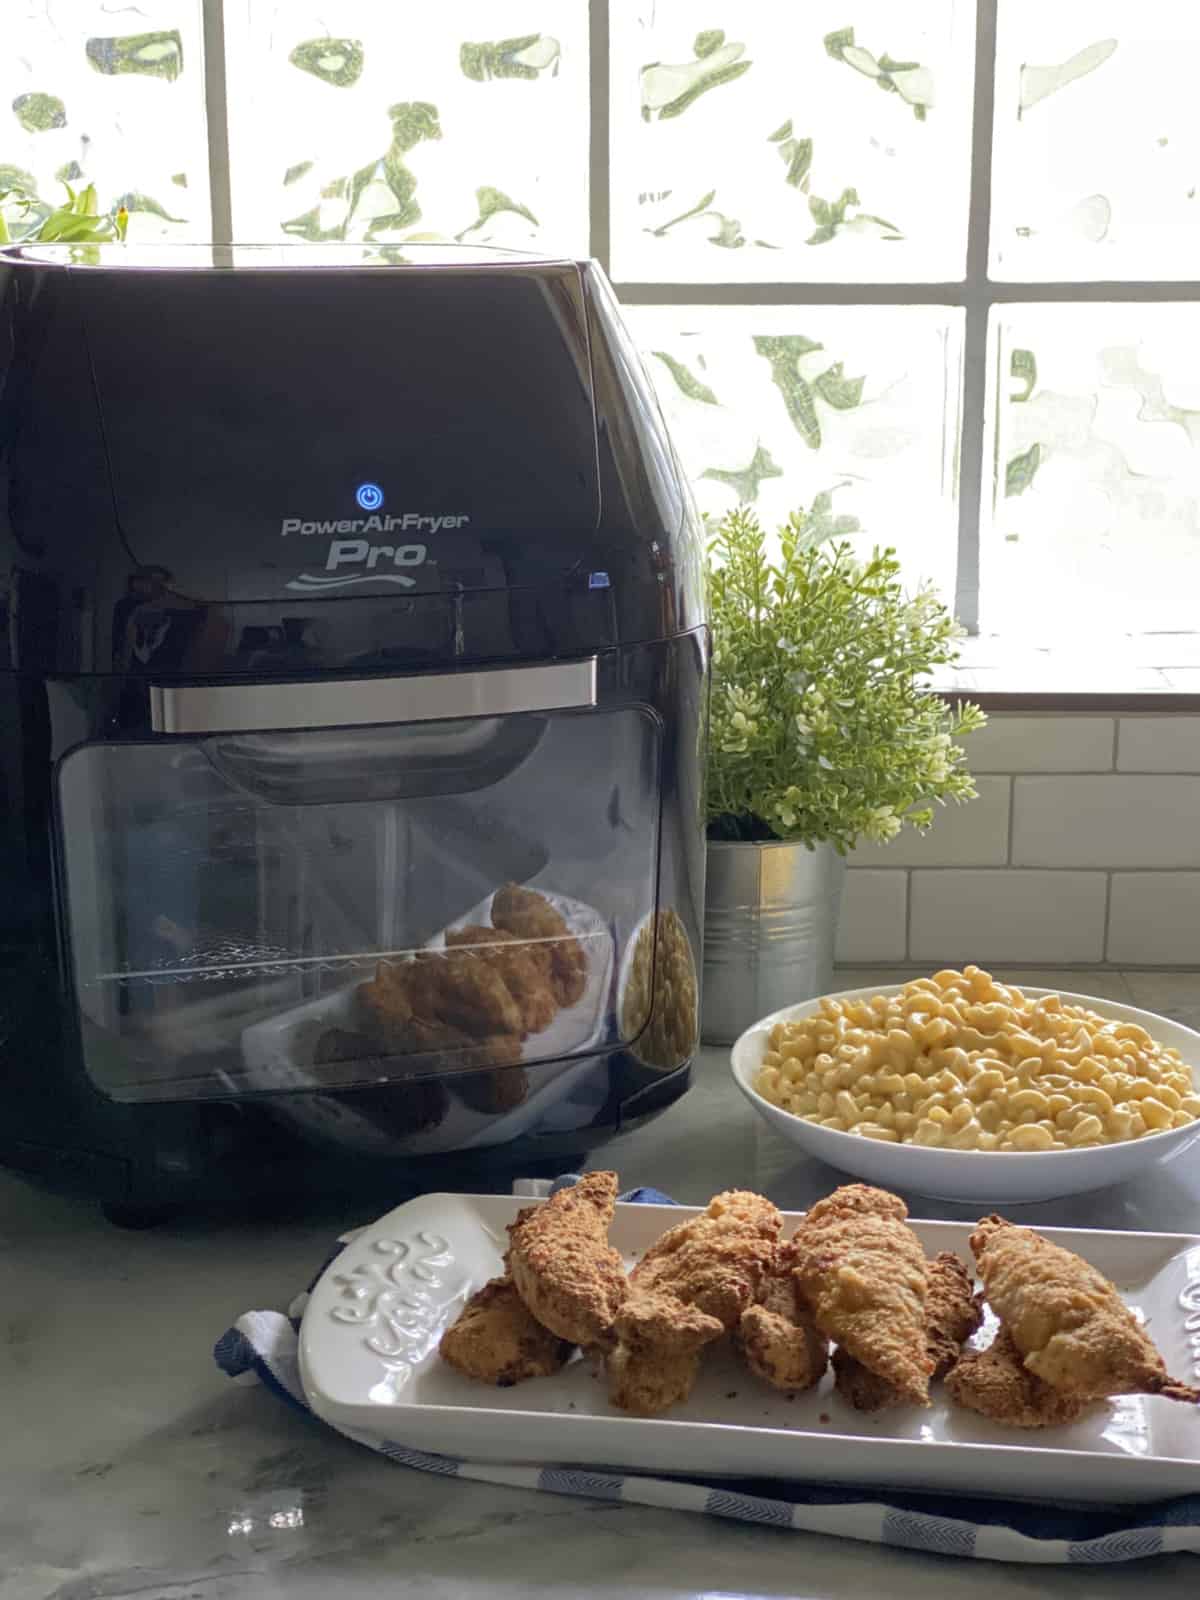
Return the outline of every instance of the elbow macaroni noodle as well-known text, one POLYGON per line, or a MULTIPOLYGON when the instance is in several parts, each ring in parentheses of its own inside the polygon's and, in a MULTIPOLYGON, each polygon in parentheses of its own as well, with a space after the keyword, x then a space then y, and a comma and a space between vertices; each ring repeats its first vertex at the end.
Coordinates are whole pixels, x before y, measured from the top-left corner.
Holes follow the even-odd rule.
POLYGON ((753 1086, 772 1104, 818 1125, 883 1141, 963 1150, 1032 1151, 1079 1149, 1123 1141, 1191 1123, 1200 1117, 1200 1102, 1189 1066, 1175 1049, 1158 1044, 1137 1024, 1109 1019, 1050 994, 1034 1001, 973 965, 909 982, 896 996, 822 1001, 813 1017, 775 1024, 753 1086))

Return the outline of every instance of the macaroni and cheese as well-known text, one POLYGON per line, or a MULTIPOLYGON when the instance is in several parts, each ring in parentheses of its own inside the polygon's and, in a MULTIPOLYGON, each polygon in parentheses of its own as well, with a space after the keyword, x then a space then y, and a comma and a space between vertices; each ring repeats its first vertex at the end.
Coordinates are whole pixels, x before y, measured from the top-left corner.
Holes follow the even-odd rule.
POLYGON ((895 996, 821 1001, 814 1016, 774 1025, 754 1087, 771 1103, 818 1125, 879 1140, 963 1150, 1034 1151, 1075 1149, 1125 1141, 1200 1119, 1200 1102, 1189 1066, 1175 1049, 1157 1044, 1141 1026, 1108 1018, 1052 995, 1033 1000, 973 965, 909 982, 895 996))

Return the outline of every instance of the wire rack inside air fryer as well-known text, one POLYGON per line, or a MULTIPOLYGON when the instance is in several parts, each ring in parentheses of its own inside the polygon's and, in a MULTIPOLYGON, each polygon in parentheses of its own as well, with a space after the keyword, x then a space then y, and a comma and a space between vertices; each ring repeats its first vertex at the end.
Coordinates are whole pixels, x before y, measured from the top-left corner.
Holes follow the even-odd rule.
MULTIPOLYGON (((166 959, 149 967, 119 970, 95 975, 91 984, 146 985, 156 987, 186 984, 266 980, 299 972, 337 974, 373 973, 381 963, 403 964, 418 953, 428 953, 428 946, 309 956, 298 956, 285 948, 248 943, 224 936, 202 937, 186 955, 166 959)), ((611 937, 608 929, 572 933, 578 941, 596 941, 611 937)), ((522 940, 523 945, 559 942, 554 938, 522 940)))

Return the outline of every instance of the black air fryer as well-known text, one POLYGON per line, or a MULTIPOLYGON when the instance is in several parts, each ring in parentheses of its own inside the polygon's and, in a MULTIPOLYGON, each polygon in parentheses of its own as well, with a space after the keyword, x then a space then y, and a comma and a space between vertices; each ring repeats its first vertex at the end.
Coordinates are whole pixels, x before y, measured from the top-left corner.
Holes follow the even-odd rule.
POLYGON ((4 895, 0 909, 0 1162, 46 1183, 94 1192, 116 1221, 144 1221, 215 1192, 250 1196, 487 1185, 557 1168, 666 1107, 685 1091, 695 1044, 703 871, 702 778, 707 671, 700 528, 646 377, 597 266, 480 251, 418 252, 394 264, 363 248, 104 251, 19 248, 0 253, 0 517, 8 635, 0 676, 4 895))

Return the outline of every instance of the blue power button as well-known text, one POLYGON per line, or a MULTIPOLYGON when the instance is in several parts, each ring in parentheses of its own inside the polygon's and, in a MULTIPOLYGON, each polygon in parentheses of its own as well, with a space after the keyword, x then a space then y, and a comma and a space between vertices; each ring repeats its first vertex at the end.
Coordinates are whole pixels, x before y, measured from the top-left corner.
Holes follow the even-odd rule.
POLYGON ((381 488, 376 483, 366 482, 358 487, 355 498, 359 507, 368 512, 375 512, 382 506, 384 498, 381 488))

